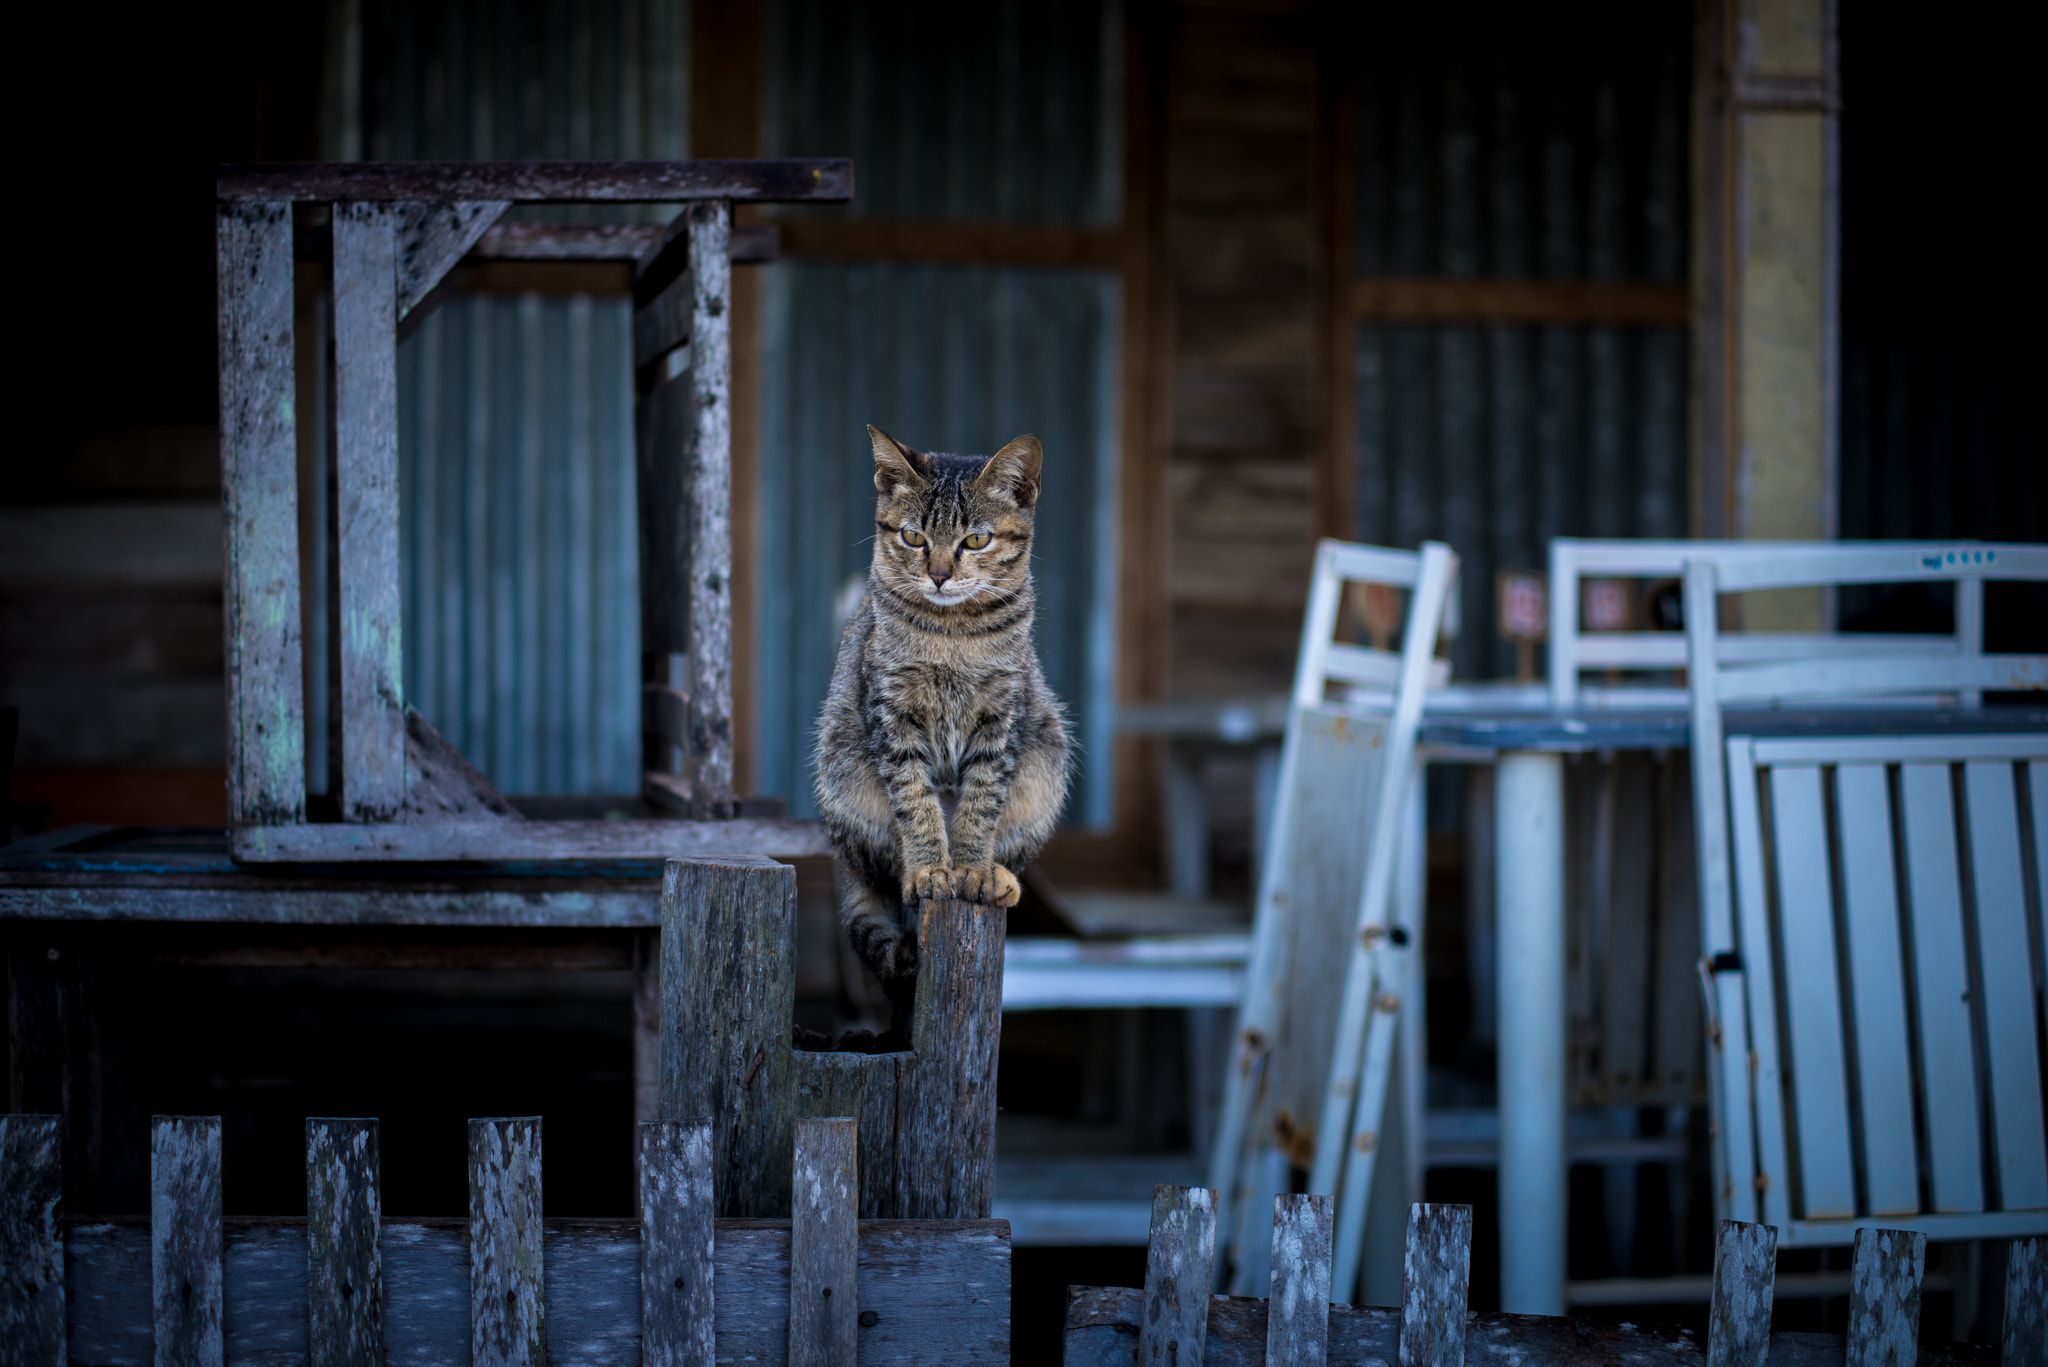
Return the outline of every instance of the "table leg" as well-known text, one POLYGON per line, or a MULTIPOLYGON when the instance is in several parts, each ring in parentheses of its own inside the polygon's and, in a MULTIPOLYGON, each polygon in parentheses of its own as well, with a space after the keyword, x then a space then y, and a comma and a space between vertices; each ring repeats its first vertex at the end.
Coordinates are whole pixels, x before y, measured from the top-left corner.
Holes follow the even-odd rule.
POLYGON ((1498 916, 1498 1091, 1501 1129, 1499 1187, 1502 1260, 1501 1309, 1510 1312, 1561 1315, 1565 1310, 1568 1171, 1565 1156, 1565 1038, 1564 793, 1562 756, 1553 753, 1511 752, 1502 754, 1496 778, 1496 901, 1498 916))

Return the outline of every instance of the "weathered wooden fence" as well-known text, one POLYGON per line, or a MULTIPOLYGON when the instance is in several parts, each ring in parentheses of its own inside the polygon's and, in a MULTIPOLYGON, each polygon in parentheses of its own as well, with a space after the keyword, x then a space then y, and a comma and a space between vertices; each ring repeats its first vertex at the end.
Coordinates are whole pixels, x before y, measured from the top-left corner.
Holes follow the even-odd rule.
POLYGON ((1918 1344, 1919 1304, 1926 1240, 1922 1232, 1859 1228, 1854 1246, 1848 1335, 1770 1331, 1777 1239, 1773 1227, 1724 1220, 1719 1227, 1707 1341, 1689 1331, 1562 1317, 1467 1312, 1472 1210, 1467 1206, 1416 1204, 1410 1211, 1405 1252, 1403 1305, 1398 1309, 1330 1305, 1332 1202, 1328 1196, 1281 1195, 1274 1200, 1271 1299, 1212 1296, 1216 1206, 1210 1190, 1162 1185, 1156 1188, 1144 1289, 1070 1287, 1065 1328, 1065 1367, 1390 1367, 1534 1366, 1583 1367, 1900 1367, 2003 1363, 2008 1367, 2041 1367, 2048 1362, 2048 1238, 2021 1239, 2010 1245, 2002 1353, 1987 1346, 1918 1344))
POLYGON ((715 1361, 801 1365, 1009 1362, 1010 1247, 1006 1222, 985 1219, 926 1221, 857 1219, 858 1159, 852 1119, 802 1119, 793 1125, 794 1206, 789 1220, 714 1218, 712 1128, 708 1120, 658 1121, 639 1126, 640 1221, 544 1219, 539 1118, 495 1118, 470 1121, 468 1219, 386 1221, 380 1212, 378 1122, 365 1119, 308 1119, 306 1219, 223 1219, 219 1118, 157 1117, 152 1133, 150 1217, 128 1221, 60 1219, 57 1116, 0 1116, 0 1362, 10 1367, 206 1367, 308 1363, 315 1367, 543 1367, 710 1367, 715 1361))

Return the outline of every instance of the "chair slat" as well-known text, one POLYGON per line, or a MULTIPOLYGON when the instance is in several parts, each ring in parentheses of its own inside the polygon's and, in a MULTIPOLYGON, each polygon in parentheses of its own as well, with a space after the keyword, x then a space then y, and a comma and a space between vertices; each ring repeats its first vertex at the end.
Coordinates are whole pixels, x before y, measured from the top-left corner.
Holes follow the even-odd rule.
POLYGON ((1323 668, 1326 678, 1348 683, 1390 689, 1399 681, 1402 665, 1401 654, 1391 651, 1381 651, 1346 643, 1333 643, 1327 647, 1323 668))
POLYGON ((1911 939, 1932 1203, 1935 1212, 1968 1212, 1982 1209, 1983 1192, 1974 1069, 1954 1066, 1953 1060, 1972 1058, 1973 1050, 1950 771, 1944 763, 1909 763, 1900 767, 1911 939))
POLYGON ((1886 1216, 1918 1214, 1919 1196, 1904 978, 1887 773, 1882 764, 1843 764, 1835 770, 1848 959, 1854 989, 1851 1005, 1856 1046, 1860 1138, 1864 1154, 1869 1213, 1886 1216))
POLYGON ((1719 1054, 1723 1110, 1721 1128, 1729 1180, 1736 1186, 1726 1197, 1726 1208, 1740 1217, 1754 1211, 1761 1222, 1781 1227, 1789 1222, 1788 1171, 1775 1002, 1775 962, 1766 921, 1761 819, 1756 776, 1746 737, 1728 741, 1727 790, 1728 834, 1737 891, 1735 902, 1742 967, 1739 974, 1714 973, 1713 982, 1723 1039, 1719 1054), (1737 993, 1722 988, 1733 976, 1750 1003, 1746 1013, 1737 993))
POLYGON ((2027 764, 2035 877, 2036 944, 2048 955, 2048 761, 2036 760, 2027 764))
POLYGON ((2048 1144, 2044 1144, 2041 1081, 2035 1027, 2036 1016, 2029 949, 2013 766, 2007 762, 1983 761, 1966 764, 1964 772, 1980 973, 1988 1050, 1999 1204, 2008 1210, 2048 1207, 2048 1144))
POLYGON ((1780 924, 1787 981, 1785 997, 1804 1214, 1808 1218, 1848 1217, 1856 1213, 1848 1124, 1847 1082, 1833 915, 1833 894, 1820 768, 1802 765, 1771 769, 1772 819, 1780 924))

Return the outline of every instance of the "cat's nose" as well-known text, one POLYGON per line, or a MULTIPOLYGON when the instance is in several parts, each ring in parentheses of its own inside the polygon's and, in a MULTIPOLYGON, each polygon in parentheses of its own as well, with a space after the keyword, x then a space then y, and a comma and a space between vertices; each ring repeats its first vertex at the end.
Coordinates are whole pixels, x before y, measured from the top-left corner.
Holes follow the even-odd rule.
POLYGON ((936 569, 929 570, 929 576, 935 588, 942 588, 952 575, 947 571, 936 569))

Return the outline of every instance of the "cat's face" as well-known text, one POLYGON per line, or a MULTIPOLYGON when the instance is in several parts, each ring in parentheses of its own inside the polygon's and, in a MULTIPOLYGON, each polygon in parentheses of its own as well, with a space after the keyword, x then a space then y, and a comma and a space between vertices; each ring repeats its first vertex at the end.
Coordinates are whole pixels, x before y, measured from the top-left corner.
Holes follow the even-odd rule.
POLYGON ((986 606, 1015 597, 1026 585, 1042 454, 1036 437, 1019 437, 988 458, 920 453, 870 425, 878 495, 873 567, 882 584, 894 593, 931 607, 986 606))

